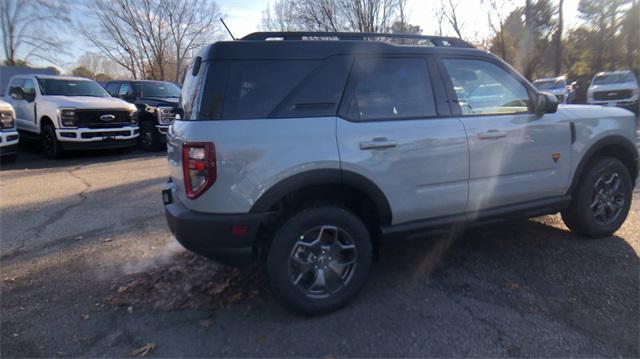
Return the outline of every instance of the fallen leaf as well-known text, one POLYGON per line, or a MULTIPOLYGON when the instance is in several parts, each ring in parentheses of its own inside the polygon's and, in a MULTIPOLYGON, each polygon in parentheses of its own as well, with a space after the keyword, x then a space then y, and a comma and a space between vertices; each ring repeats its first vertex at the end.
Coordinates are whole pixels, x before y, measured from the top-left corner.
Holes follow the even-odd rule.
POLYGON ((89 314, 82 314, 82 318, 85 320, 88 320, 90 318, 89 314))
POLYGON ((74 238, 76 241, 84 239, 83 238, 83 236, 78 236, 74 238))
POLYGON ((209 328, 213 323, 211 320, 207 319, 205 320, 200 320, 199 322, 200 326, 201 326, 205 328, 209 328))
POLYGON ((504 285, 506 288, 513 289, 519 289, 520 287, 521 286, 517 283, 511 281, 507 281, 504 285))
POLYGON ((112 241, 112 238, 106 238, 101 241, 104 243, 106 243, 112 241))
POLYGON ((147 344, 129 353, 129 356, 138 357, 145 357, 149 355, 152 351, 156 349, 157 345, 154 343, 147 343, 147 344))

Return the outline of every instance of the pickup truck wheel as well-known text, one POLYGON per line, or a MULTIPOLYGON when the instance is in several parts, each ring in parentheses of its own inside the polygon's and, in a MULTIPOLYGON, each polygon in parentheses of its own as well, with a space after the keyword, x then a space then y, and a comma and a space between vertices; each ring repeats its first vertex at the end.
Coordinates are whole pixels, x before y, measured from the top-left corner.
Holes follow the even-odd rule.
POLYGON ((57 139, 54 127, 50 124, 46 124, 43 128, 41 139, 42 148, 44 155, 48 158, 58 158, 62 156, 63 152, 61 145, 57 139))
POLYGON ((627 168, 622 162, 614 158, 599 158, 593 162, 576 189, 570 207, 562 212, 563 221, 572 231, 588 237, 595 238, 608 237, 618 230, 625 220, 629 212, 632 196, 632 182, 627 168))
POLYGON ((345 305, 357 295, 367 280, 372 259, 372 246, 368 230, 362 221, 354 214, 342 208, 333 206, 322 206, 309 208, 295 214, 283 223, 276 232, 266 257, 266 266, 268 281, 275 298, 287 308, 301 314, 315 315, 333 311, 345 305))
POLYGON ((140 125, 140 130, 139 141, 140 145, 144 150, 151 151, 160 150, 162 143, 159 134, 153 122, 147 121, 143 121, 140 125))

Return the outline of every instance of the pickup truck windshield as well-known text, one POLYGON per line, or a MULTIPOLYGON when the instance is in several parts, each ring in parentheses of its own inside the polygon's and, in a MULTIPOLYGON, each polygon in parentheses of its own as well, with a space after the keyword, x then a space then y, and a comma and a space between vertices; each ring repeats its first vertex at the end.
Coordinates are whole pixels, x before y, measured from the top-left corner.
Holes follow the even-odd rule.
POLYGON ((78 96, 101 97, 108 97, 110 96, 100 85, 93 81, 83 80, 51 79, 46 79, 38 78, 38 82, 42 95, 61 96, 78 96))
POLYGON ((594 79, 593 84, 603 85, 602 84, 624 83, 629 82, 634 82, 634 76, 630 73, 612 73, 608 74, 597 75, 594 79))
POLYGON ((180 88, 173 84, 165 82, 144 82, 140 84, 140 90, 142 97, 147 97, 170 98, 180 98, 180 88))

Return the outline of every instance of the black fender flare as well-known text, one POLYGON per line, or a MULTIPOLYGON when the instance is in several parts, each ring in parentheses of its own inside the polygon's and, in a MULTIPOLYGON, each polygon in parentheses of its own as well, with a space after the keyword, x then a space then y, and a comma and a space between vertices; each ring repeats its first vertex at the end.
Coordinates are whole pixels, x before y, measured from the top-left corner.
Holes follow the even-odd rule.
POLYGON ((259 197, 250 209, 250 213, 268 212, 279 201, 288 194, 308 186, 329 184, 346 186, 362 192, 375 204, 382 225, 391 224, 392 214, 388 200, 380 188, 370 180, 363 176, 352 171, 337 169, 315 169, 296 174, 275 184, 259 197))
POLYGON ((592 145, 590 147, 582 157, 573 175, 572 182, 567 194, 571 194, 578 184, 584 170, 591 159, 593 159, 595 154, 605 148, 611 146, 616 146, 624 148, 626 152, 627 152, 631 155, 634 167, 631 174, 633 182, 635 183, 638 175, 639 161, 639 155, 636 146, 628 139, 619 135, 611 135, 603 138, 597 141, 592 145))

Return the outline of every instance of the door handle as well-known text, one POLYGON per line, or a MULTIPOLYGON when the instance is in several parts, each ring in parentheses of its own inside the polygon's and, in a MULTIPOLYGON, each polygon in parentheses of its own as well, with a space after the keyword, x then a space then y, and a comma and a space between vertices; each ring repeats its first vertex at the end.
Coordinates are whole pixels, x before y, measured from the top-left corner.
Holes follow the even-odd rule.
POLYGON ((500 131, 496 129, 491 129, 486 132, 478 134, 478 138, 482 140, 489 140, 503 138, 507 136, 507 133, 505 132, 500 131))
POLYGON ((395 147, 397 146, 397 141, 393 140, 389 140, 385 138, 374 138, 373 140, 369 141, 364 141, 359 143, 360 150, 379 149, 383 149, 395 147))

